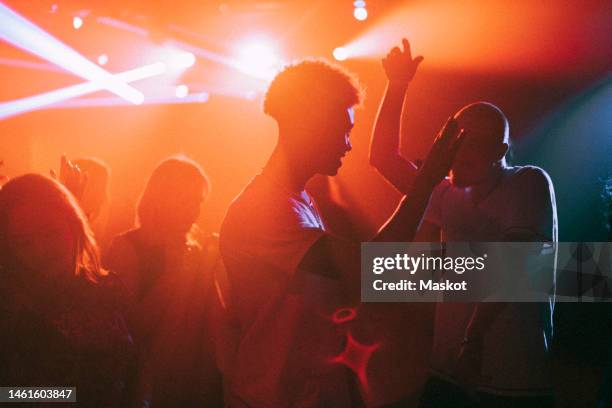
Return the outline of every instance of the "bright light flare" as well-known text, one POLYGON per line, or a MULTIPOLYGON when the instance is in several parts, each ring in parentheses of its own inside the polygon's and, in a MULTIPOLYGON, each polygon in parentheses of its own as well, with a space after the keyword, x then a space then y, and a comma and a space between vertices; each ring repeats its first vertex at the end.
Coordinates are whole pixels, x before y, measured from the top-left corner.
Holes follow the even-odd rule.
MULTIPOLYGON (((105 84, 98 81, 93 81, 67 87, 37 95, 23 98, 8 102, 0 103, 0 120, 13 116, 31 111, 36 110, 61 102, 105 89, 105 84)), ((115 75, 116 79, 127 83, 136 81, 163 74, 167 69, 165 64, 160 62, 123 72, 115 75)), ((144 96, 140 103, 144 103, 144 96)))
POLYGON ((189 89, 187 85, 181 84, 182 85, 178 85, 175 89, 175 96, 178 98, 185 98, 189 93, 189 89))
POLYGON ((344 47, 338 47, 333 50, 333 57, 338 61, 342 61, 346 60, 349 56, 349 54, 348 50, 344 47))
POLYGON ((355 19, 359 21, 364 21, 366 20, 368 16, 368 12, 366 8, 364 7, 356 7, 354 10, 353 14, 355 19))
POLYGON ((125 83, 82 55, 9 8, 0 2, 0 39, 28 52, 55 64, 74 74, 90 81, 94 81, 106 89, 135 104, 142 103, 144 96, 141 92, 125 83))
POLYGON ((461 69, 486 72, 518 72, 558 73, 564 69, 575 69, 576 65, 589 66, 594 59, 598 64, 609 60, 609 47, 600 47, 612 34, 612 27, 592 17, 606 12, 603 4, 586 7, 580 2, 560 2, 554 7, 538 2, 517 1, 495 2, 479 2, 476 8, 473 3, 447 0, 432 2, 407 2, 380 19, 355 39, 344 45, 349 51, 351 58, 383 58, 392 47, 401 45, 403 36, 411 41, 413 55, 424 55, 423 68, 461 69), (568 46, 559 46, 559 38, 568 40, 568 46), (439 37, 441 32, 445 33, 444 38, 439 37))
POLYGON ((80 29, 83 25, 83 20, 81 17, 77 16, 75 16, 74 18, 73 16, 72 25, 75 30, 76 30, 80 29))
MULTIPOLYGON (((113 107, 114 106, 130 106, 126 101, 116 97, 101 97, 99 98, 88 98, 74 99, 55 104, 49 107, 53 109, 82 108, 113 107)), ((142 105, 161 105, 184 104, 203 104, 209 101, 209 93, 205 92, 189 94, 183 98, 167 97, 162 96, 154 97, 148 97, 142 105)))
POLYGON ((196 58, 194 54, 190 52, 179 52, 170 57, 168 64, 170 68, 178 70, 182 69, 186 69, 194 65, 196 61, 196 58))
POLYGON ((251 39, 239 45, 237 49, 236 64, 237 68, 246 73, 255 77, 270 80, 272 79, 279 68, 280 68, 281 62, 277 54, 273 43, 262 39, 251 39))
POLYGON ((106 54, 102 54, 98 56, 97 60, 99 65, 103 66, 107 64, 109 59, 107 55, 106 54))
POLYGON ((156 46, 148 56, 146 60, 153 61, 159 61, 165 63, 170 71, 181 72, 191 67, 195 64, 197 59, 193 52, 180 48, 168 42, 160 46, 156 46))

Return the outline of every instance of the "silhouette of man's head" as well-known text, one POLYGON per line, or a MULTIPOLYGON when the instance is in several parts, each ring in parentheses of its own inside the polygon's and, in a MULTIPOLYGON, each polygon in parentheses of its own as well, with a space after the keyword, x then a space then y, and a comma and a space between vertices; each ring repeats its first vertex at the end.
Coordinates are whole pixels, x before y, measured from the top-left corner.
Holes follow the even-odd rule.
POLYGON ((456 186, 465 187, 475 185, 484 181, 490 173, 492 169, 498 166, 505 166, 505 156, 509 147, 509 127, 507 118, 499 108, 489 102, 475 102, 464 107, 454 115, 459 127, 465 129, 465 138, 458 152, 451 170, 451 180, 456 186))
POLYGON ((341 165, 341 158, 351 149, 349 135, 354 123, 353 107, 361 102, 363 92, 355 77, 339 66, 320 60, 306 60, 286 67, 274 79, 270 85, 266 94, 263 107, 264 111, 278 122, 279 130, 279 145, 290 158, 298 161, 315 173, 335 175, 341 165))

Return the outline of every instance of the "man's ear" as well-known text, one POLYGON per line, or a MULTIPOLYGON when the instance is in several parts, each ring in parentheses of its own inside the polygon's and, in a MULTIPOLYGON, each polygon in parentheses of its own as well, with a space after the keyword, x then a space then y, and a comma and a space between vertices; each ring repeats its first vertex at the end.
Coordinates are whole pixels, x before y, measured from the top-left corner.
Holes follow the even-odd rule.
POLYGON ((507 153, 509 149, 509 145, 508 143, 504 143, 500 145, 498 149, 499 149, 496 156, 496 161, 502 160, 505 156, 507 153))

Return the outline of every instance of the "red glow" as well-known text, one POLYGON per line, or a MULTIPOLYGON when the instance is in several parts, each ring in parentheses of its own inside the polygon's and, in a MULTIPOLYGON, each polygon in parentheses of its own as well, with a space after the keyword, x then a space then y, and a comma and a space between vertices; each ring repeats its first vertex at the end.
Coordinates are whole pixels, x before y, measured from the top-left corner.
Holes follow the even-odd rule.
POLYGON ((377 342, 369 345, 363 344, 355 339, 350 332, 347 335, 347 342, 343 351, 337 356, 332 359, 331 362, 336 363, 343 364, 351 369, 356 374, 365 393, 369 394, 369 384, 367 376, 367 371, 368 363, 373 353, 380 347, 381 343, 377 342))
POLYGON ((337 324, 342 324, 354 320, 357 314, 355 308, 342 308, 335 311, 332 317, 333 322, 337 324))

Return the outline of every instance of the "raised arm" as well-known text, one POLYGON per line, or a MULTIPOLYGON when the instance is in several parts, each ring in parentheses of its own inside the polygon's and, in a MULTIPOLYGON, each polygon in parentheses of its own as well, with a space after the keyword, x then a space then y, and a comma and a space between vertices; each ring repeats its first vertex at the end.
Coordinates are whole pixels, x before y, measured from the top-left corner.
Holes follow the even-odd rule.
POLYGON ((399 152, 400 138, 400 125, 405 96, 407 88, 423 58, 419 56, 413 59, 411 55, 410 45, 407 39, 402 39, 403 51, 396 47, 392 49, 382 62, 388 81, 385 93, 379 109, 374 128, 370 148, 370 164, 376 168, 383 176, 401 192, 407 193, 417 173, 417 167, 411 162, 402 157, 399 152))

